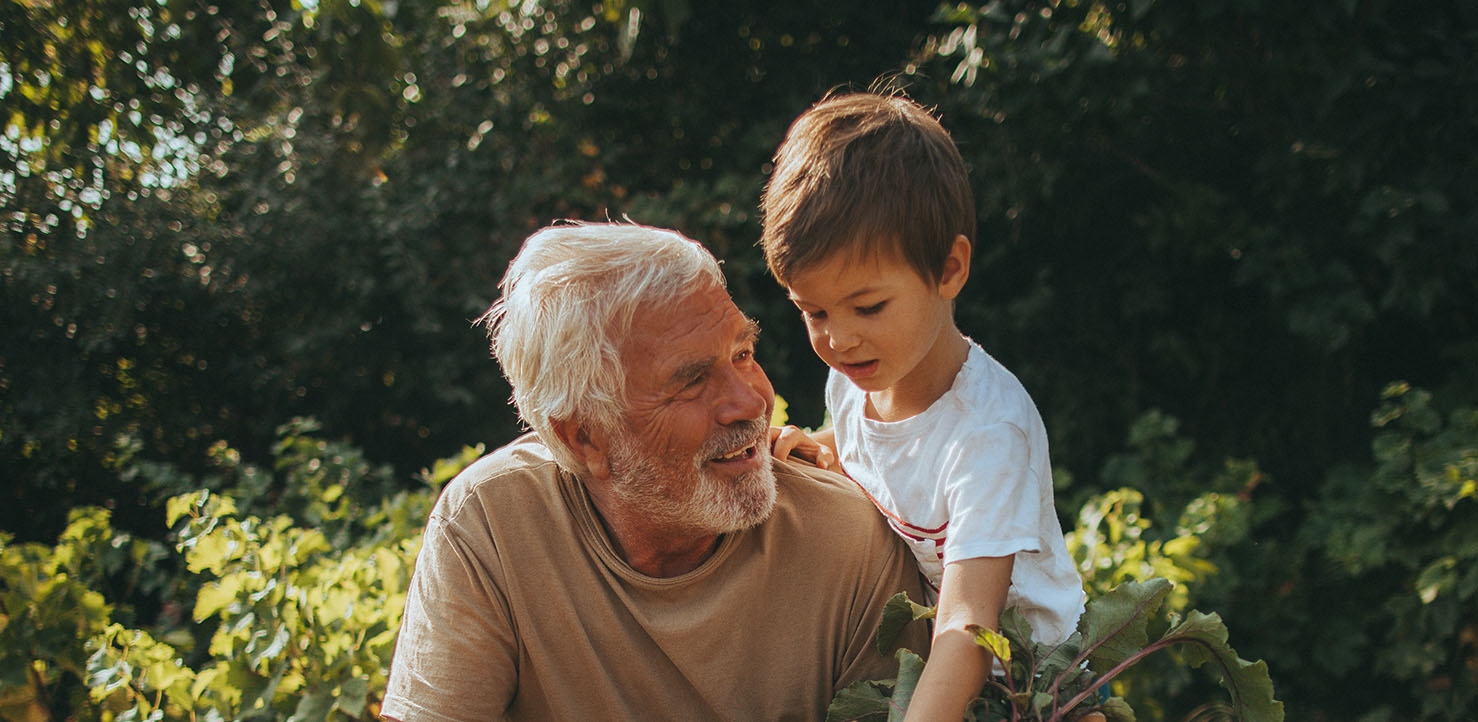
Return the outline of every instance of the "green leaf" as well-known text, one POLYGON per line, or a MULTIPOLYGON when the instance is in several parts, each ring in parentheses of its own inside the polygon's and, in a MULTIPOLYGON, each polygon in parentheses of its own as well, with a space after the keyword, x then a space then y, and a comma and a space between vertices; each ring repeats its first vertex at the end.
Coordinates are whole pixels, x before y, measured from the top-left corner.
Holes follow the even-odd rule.
POLYGON ((1457 578, 1457 559, 1450 555, 1436 560, 1423 569, 1418 576, 1415 584, 1419 597, 1424 604, 1431 604, 1445 591, 1449 590, 1455 586, 1457 578))
POLYGON ((875 681, 860 681, 850 685, 839 692, 828 707, 826 722, 885 722, 889 716, 889 696, 884 692, 891 687, 891 683, 875 681))
POLYGON ((1011 662, 1011 646, 1009 640, 1003 635, 995 631, 977 624, 971 624, 966 626, 966 631, 970 633, 974 642, 978 645, 988 650, 1004 664, 1011 662))
POLYGON ((1082 636, 1084 649, 1089 651, 1090 668, 1101 674, 1143 649, 1148 643, 1147 625, 1150 615, 1160 607, 1174 585, 1162 578, 1156 578, 1143 582, 1129 581, 1119 585, 1103 596, 1088 602, 1077 628, 1082 636))
POLYGON ((934 608, 920 605, 910 600, 905 592, 900 592, 889 599, 884 608, 876 637, 876 647, 880 653, 886 655, 890 653, 898 637, 907 625, 920 619, 933 618, 934 608))
POLYGON ((213 615, 236 599, 242 586, 242 581, 239 574, 231 574, 215 582, 208 582, 203 585, 197 596, 193 617, 196 622, 200 622, 213 615))
POLYGON ((1272 682, 1265 661, 1250 662, 1241 658, 1228 644, 1228 630, 1217 613, 1207 614, 1192 610, 1183 622, 1168 631, 1158 644, 1171 643, 1182 644, 1182 657, 1188 664, 1198 667, 1207 662, 1214 662, 1220 669, 1220 683, 1230 692, 1237 717, 1242 722, 1281 722, 1284 718, 1283 704, 1274 699, 1272 682))
POLYGON ((202 490, 191 494, 185 494, 172 497, 166 501, 166 525, 173 528, 179 520, 190 512, 209 492, 202 490))
POLYGON ((899 662, 899 672, 893 694, 890 700, 890 712, 888 718, 888 722, 902 722, 924 667, 924 661, 920 656, 907 649, 899 649, 897 655, 899 662))
POLYGON ((320 690, 304 695, 299 701, 294 713, 286 722, 314 722, 328 719, 328 715, 334 704, 334 696, 329 692, 320 690))
POLYGON ((1137 722, 1135 713, 1128 703, 1123 699, 1118 697, 1113 697, 1106 702, 1096 707, 1098 711, 1104 714, 1110 722, 1137 722))
POLYGON ((1005 608, 998 621, 999 632, 1003 635, 1018 649, 1029 650, 1033 647, 1032 629, 1028 620, 1018 611, 1015 606, 1005 608))
POLYGON ((274 660, 281 655, 291 638, 290 633, 286 626, 278 626, 269 641, 264 645, 260 644, 266 637, 264 631, 254 635, 246 650, 250 661, 253 667, 261 667, 274 660))
POLYGON ((356 677, 343 683, 339 691, 339 696, 335 703, 336 708, 353 718, 358 718, 363 712, 366 706, 369 689, 369 681, 362 677, 356 677))

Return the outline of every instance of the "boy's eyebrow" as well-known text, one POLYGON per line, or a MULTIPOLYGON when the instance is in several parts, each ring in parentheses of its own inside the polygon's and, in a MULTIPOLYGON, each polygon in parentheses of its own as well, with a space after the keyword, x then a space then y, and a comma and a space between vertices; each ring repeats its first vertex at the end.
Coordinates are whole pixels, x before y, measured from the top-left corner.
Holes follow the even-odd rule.
MULTIPOLYGON (((862 296, 882 292, 883 289, 871 286, 867 286, 853 291, 842 298, 846 302, 862 296)), ((788 290, 788 296, 793 303, 808 303, 805 299, 800 297, 792 290, 788 290)))

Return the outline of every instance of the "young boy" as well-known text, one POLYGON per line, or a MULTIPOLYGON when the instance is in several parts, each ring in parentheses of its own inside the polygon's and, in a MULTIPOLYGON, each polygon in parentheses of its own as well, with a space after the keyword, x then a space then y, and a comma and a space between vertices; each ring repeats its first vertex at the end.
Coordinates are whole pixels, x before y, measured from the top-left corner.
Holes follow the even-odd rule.
POLYGON ((830 367, 825 399, 835 426, 811 438, 789 426, 778 433, 773 452, 841 466, 868 494, 896 532, 907 541, 938 598, 930 656, 906 719, 958 721, 992 672, 993 660, 965 629, 973 623, 996 630, 1002 609, 1014 605, 1033 626, 1034 639, 1051 644, 1064 640, 1074 629, 1085 598, 1055 514, 1047 436, 1035 404, 1015 377, 955 327, 952 304, 968 277, 975 223, 974 202, 962 158, 947 132, 928 112, 904 97, 857 93, 826 98, 797 118, 776 154, 774 173, 764 193, 762 243, 769 267, 803 315, 813 349, 830 367))

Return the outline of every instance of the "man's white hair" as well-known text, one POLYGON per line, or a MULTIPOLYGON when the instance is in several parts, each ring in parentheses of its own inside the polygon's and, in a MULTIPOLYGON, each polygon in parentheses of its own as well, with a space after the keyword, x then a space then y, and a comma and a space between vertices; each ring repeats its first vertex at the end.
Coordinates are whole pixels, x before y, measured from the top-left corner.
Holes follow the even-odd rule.
POLYGON ((626 407, 625 376, 620 351, 638 309, 670 307, 705 284, 726 285, 717 261, 703 246, 673 231, 626 223, 592 223, 545 227, 528 238, 500 284, 503 296, 478 320, 488 327, 492 350, 512 388, 512 398, 524 423, 536 432, 561 466, 574 473, 585 473, 583 461, 553 433, 552 420, 565 420, 610 432, 618 429, 626 407))

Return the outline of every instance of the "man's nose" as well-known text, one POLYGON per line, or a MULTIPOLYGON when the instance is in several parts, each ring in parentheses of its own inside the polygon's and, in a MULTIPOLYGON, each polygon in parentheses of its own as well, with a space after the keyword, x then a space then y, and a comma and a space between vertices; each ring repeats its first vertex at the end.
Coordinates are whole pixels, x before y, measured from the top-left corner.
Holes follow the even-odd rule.
POLYGON ((730 369, 727 377, 723 396, 717 408, 717 421, 725 425, 764 417, 771 403, 767 383, 751 378, 737 369, 730 369))

